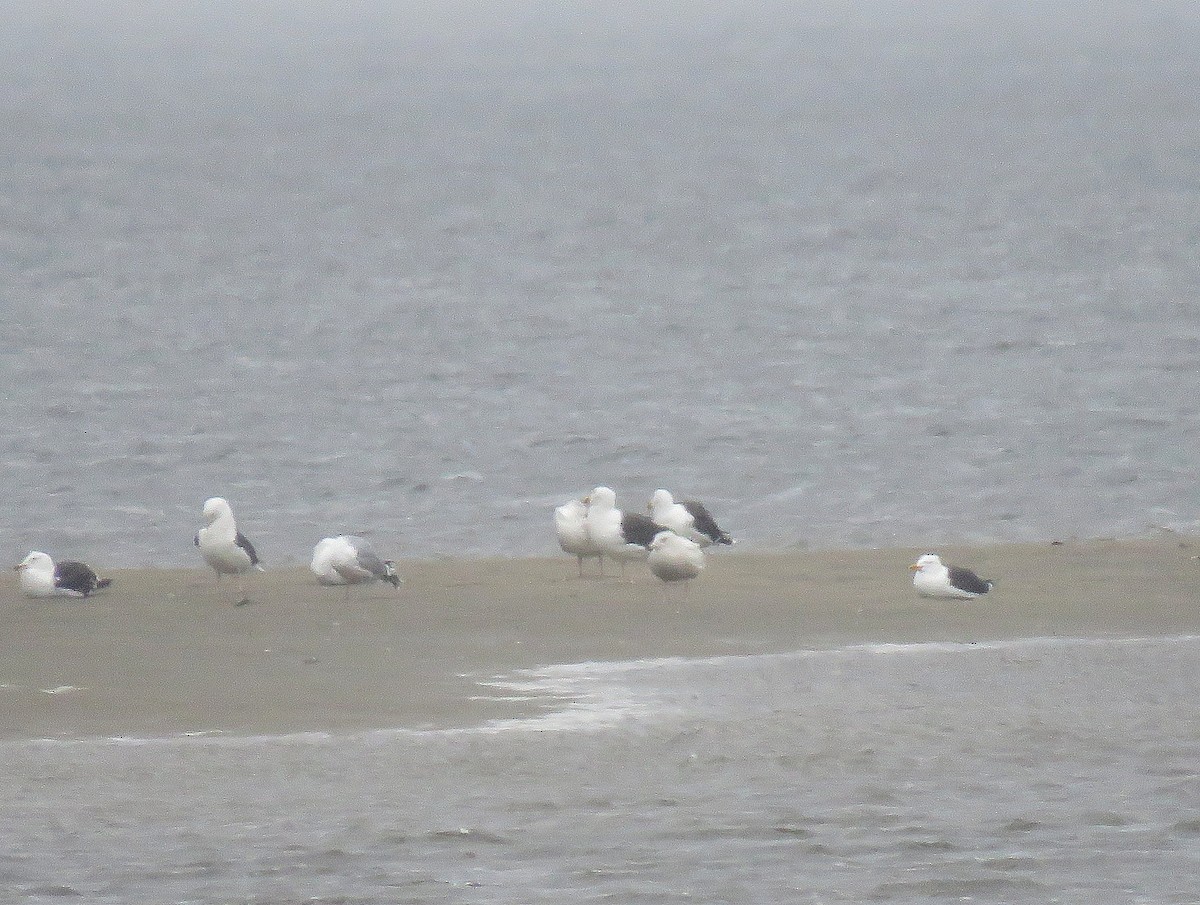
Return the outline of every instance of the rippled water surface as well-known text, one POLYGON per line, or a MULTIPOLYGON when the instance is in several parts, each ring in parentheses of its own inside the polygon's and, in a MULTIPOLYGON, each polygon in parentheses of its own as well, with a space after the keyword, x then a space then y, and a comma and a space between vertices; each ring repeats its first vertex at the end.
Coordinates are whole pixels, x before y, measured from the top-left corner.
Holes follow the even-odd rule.
POLYGON ((1022 4, 945 3, 928 12, 878 1, 847 10, 806 3, 746 7, 519 4, 499 6, 307 5, 290 13, 264 5, 187 14, 132 6, 17 7, 0 35, 4 128, 0 137, 0 341, 4 546, 12 557, 34 546, 112 565, 189 564, 202 500, 225 494, 268 563, 303 562, 317 538, 337 529, 367 532, 396 555, 548 553, 550 506, 603 481, 636 509, 658 485, 705 499, 744 543, 836 546, 1143 533, 1148 525, 1196 526, 1200 191, 1197 16, 1189 4, 1108 4, 1030 13, 1022 4))
POLYGON ((78 896, 92 902, 602 902, 1194 902, 1200 894, 1200 720, 1192 676, 1198 641, 1190 637, 1156 640, 1033 640, 984 645, 873 645, 781 655, 561 667, 510 677, 508 692, 559 696, 565 704, 542 718, 450 732, 384 732, 352 737, 309 736, 125 741, 9 742, 0 745, 5 820, 0 829, 0 886, 13 900, 39 901, 78 896))

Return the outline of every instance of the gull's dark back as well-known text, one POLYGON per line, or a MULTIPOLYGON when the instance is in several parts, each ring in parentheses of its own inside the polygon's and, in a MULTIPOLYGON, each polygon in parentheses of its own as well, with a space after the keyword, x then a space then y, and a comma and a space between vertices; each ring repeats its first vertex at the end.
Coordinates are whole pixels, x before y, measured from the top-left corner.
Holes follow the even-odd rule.
POLYGON ((732 537, 717 525, 714 518, 704 505, 697 501, 688 500, 681 503, 688 512, 693 516, 695 528, 708 537, 716 544, 732 544, 732 537))
POLYGON ((637 513, 623 512, 622 517, 622 532, 627 543, 648 547, 655 535, 664 529, 647 516, 637 513))
MULTIPOLYGON (((256 566, 260 564, 259 558, 252 543, 238 530, 235 536, 235 545, 245 551, 250 558, 252 566, 256 566)), ((197 534, 197 543, 198 545, 199 539, 197 534)))
POLYGON ((948 566, 948 576, 952 585, 965 591, 978 594, 984 594, 991 590, 993 582, 984 580, 969 569, 956 566, 948 566))
POLYGON ((394 570, 376 554, 364 538, 357 536, 347 536, 347 540, 355 550, 357 560, 360 566, 368 571, 379 580, 393 584, 394 587, 398 587, 399 579, 394 570))
POLYGON ((63 561, 56 564, 55 569, 55 586, 77 592, 86 596, 100 588, 106 587, 111 583, 111 579, 99 579, 94 571, 86 564, 74 561, 63 561))

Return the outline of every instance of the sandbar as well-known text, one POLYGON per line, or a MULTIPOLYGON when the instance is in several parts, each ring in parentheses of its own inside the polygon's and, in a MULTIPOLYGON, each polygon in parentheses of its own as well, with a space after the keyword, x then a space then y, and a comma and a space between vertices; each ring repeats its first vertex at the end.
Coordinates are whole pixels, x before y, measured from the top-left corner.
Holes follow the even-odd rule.
POLYGON ((153 737, 204 734, 341 733, 393 728, 448 729, 530 714, 543 704, 490 700, 482 681, 558 663, 769 653, 858 643, 939 641, 970 642, 1026 637, 1140 637, 1200 634, 1200 547, 1193 539, 1164 533, 1156 538, 940 548, 943 558, 998 581, 993 593, 977 601, 926 600, 915 595, 907 567, 923 549, 723 551, 710 555, 705 573, 689 586, 663 585, 641 565, 629 565, 624 581, 611 566, 607 577, 577 577, 575 559, 560 555, 539 558, 411 561, 398 564, 405 581, 397 591, 383 584, 344 590, 318 586, 306 568, 279 569, 246 577, 249 602, 240 606, 236 583, 197 569, 116 570, 112 587, 86 600, 23 598, 14 575, 0 585, 0 609, 4 614, 0 687, 0 738, 153 737))

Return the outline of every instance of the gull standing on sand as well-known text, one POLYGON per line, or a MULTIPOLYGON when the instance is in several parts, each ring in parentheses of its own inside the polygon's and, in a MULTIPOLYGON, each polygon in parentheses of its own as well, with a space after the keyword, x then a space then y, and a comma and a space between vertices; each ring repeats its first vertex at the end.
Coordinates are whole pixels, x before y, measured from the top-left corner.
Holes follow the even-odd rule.
POLYGON ((698 576, 705 566, 704 554, 700 545, 669 530, 661 530, 651 541, 647 562, 652 573, 664 582, 687 581, 698 576))
POLYGON ((578 561, 579 577, 583 577, 583 564, 585 558, 598 558, 601 577, 604 573, 603 550, 594 543, 589 536, 586 523, 588 507, 582 500, 574 499, 556 508, 554 512, 556 534, 560 548, 566 553, 576 556, 578 561))
POLYGON ((961 567, 944 565, 937 554, 926 553, 908 568, 914 572, 913 579, 914 586, 920 595, 926 597, 965 599, 973 599, 989 592, 993 586, 992 581, 982 579, 972 571, 961 567))
POLYGON ((264 571, 253 545, 237 528, 230 505, 224 498, 214 497, 207 500, 203 507, 203 514, 206 524, 196 535, 194 541, 205 561, 217 574, 218 579, 224 574, 239 575, 239 592, 243 595, 238 604, 248 603, 240 577, 251 570, 264 571))
POLYGON ((593 545, 604 554, 618 560, 624 572, 624 563, 629 560, 643 559, 647 558, 649 545, 660 529, 647 517, 636 513, 626 513, 616 508, 615 491, 605 486, 598 486, 583 501, 587 507, 585 523, 588 537, 593 545))
POLYGON ((719 527, 706 507, 701 503, 689 500, 676 502, 671 493, 663 488, 655 491, 647 507, 654 523, 694 542, 702 546, 714 544, 732 545, 733 539, 729 534, 719 527))
POLYGON ((63 561, 56 564, 47 553, 32 550, 14 569, 19 573, 21 591, 28 596, 38 598, 56 596, 85 598, 98 589, 107 587, 112 583, 110 578, 98 578, 91 566, 75 561, 63 561))
POLYGON ((372 549, 364 538, 354 535, 341 535, 322 539, 315 547, 310 567, 321 585, 346 585, 346 600, 349 601, 349 586, 383 580, 397 589, 401 581, 395 570, 393 560, 382 560, 372 549))

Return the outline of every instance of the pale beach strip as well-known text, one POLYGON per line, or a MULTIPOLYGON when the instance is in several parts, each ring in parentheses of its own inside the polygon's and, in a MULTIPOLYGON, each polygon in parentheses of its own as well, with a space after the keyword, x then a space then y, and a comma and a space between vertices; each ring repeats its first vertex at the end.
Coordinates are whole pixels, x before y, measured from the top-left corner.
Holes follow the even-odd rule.
POLYGON ((1200 544, 1167 533, 1155 539, 940 548, 943 558, 998 581, 993 593, 977 601, 926 600, 915 595, 907 567, 923 549, 885 549, 759 553, 725 550, 709 557, 707 571, 687 588, 662 585, 641 566, 628 567, 629 582, 615 577, 578 579, 573 557, 411 561, 398 564, 406 583, 353 588, 347 603, 342 589, 319 587, 307 569, 281 569, 246 578, 250 604, 238 606, 236 584, 197 569, 115 570, 113 587, 87 600, 21 598, 14 577, 1 585, 0 738, 159 737, 192 733, 242 735, 463 727, 531 713, 537 703, 487 701, 486 680, 525 669, 564 663, 770 653, 864 643, 971 642, 1020 638, 1110 638, 1200 635, 1200 544))

